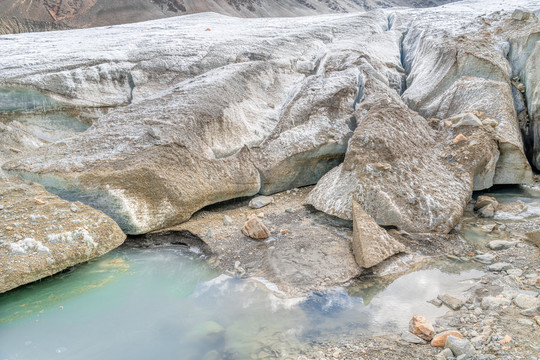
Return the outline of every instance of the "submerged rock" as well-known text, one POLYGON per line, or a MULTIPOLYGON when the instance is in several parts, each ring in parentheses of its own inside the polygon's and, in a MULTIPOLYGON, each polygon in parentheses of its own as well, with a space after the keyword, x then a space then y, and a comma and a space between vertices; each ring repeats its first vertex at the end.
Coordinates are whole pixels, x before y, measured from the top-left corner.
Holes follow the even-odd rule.
POLYGON ((122 244, 126 237, 114 221, 101 212, 80 203, 71 203, 45 191, 43 186, 15 179, 0 179, 0 203, 3 208, 0 219, 0 293, 54 274, 74 265, 87 261, 102 255, 122 244), (71 210, 75 204, 77 209, 76 214, 71 210))

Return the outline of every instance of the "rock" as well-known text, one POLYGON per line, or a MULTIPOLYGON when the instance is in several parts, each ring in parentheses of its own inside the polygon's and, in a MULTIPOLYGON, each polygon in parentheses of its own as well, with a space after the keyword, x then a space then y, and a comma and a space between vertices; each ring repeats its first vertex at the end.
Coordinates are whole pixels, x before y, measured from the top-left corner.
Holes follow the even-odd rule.
POLYGON ((479 215, 482 217, 487 218, 491 218, 494 216, 495 212, 494 206, 490 204, 488 205, 487 205, 478 210, 479 215))
POLYGON ((522 212, 527 210, 527 205, 523 202, 518 200, 518 201, 513 202, 509 203, 503 203, 498 205, 497 210, 497 211, 514 214, 518 214, 522 212))
POLYGON ((409 323, 409 332, 417 336, 426 341, 430 341, 433 337, 434 333, 434 329, 432 325, 424 316, 420 315, 416 315, 412 317, 409 323))
POLYGON ((418 233, 437 232, 446 233, 456 226, 464 210, 473 188, 474 173, 479 173, 495 163, 498 151, 493 139, 482 129, 475 127, 467 145, 454 149, 449 146, 452 142, 451 134, 434 132, 425 120, 416 113, 410 111, 393 90, 385 89, 375 80, 367 77, 364 84, 364 97, 356 109, 358 125, 351 139, 344 163, 324 175, 309 195, 307 202, 319 210, 344 219, 352 220, 352 205, 355 200, 380 225, 397 227, 401 230, 418 233), (405 178, 416 186, 402 186, 405 178), (444 143, 446 147, 435 148, 435 143, 444 143), (475 156, 465 156, 464 151, 475 156), (453 166, 461 162, 464 166, 453 166))
POLYGON ((481 263, 486 264, 491 264, 495 260, 495 256, 494 255, 489 253, 485 253, 485 254, 476 255, 473 259, 481 263))
POLYGON ((510 276, 520 277, 523 273, 524 272, 520 269, 514 268, 510 268, 512 269, 506 269, 507 274, 510 276))
POLYGON ((448 119, 452 122, 452 127, 454 128, 462 126, 482 126, 482 123, 479 118, 475 115, 471 113, 463 113, 455 115, 454 115, 448 119))
POLYGON ((522 9, 516 9, 512 14, 512 19, 520 21, 525 21, 530 19, 534 15, 529 12, 521 10, 522 9))
POLYGON ((459 338, 463 338, 463 336, 458 331, 454 330, 449 330, 435 335, 431 341, 431 346, 436 347, 444 347, 448 336, 454 336, 459 338))
POLYGON ((540 307, 534 307, 536 308, 532 308, 521 311, 520 314, 524 315, 525 316, 536 316, 540 315, 540 307))
POLYGON ((426 341, 419 337, 409 332, 403 332, 401 335, 400 340, 401 340, 408 343, 417 344, 426 344, 426 341))
POLYGON ((274 201, 273 197, 267 196, 257 196, 250 201, 248 206, 253 209, 258 209, 268 205, 274 202, 274 201))
POLYGON ((511 247, 514 247, 516 243, 511 241, 501 240, 493 240, 488 243, 487 247, 493 250, 502 250, 507 249, 511 247))
POLYGON ((459 134, 454 138, 453 143, 456 144, 457 144, 467 141, 467 137, 460 133, 461 134, 459 134))
POLYGON ((447 294, 442 294, 444 295, 439 295, 438 297, 442 302, 445 305, 451 309, 455 311, 460 309, 464 304, 463 301, 452 296, 447 294))
POLYGON ((258 217, 252 217, 242 226, 242 233, 247 236, 253 239, 265 239, 270 236, 270 232, 268 229, 258 217))
POLYGON ((471 357, 475 355, 476 351, 471 343, 467 340, 457 337, 449 335, 446 340, 445 347, 446 348, 450 349, 455 356, 465 355, 471 357))
POLYGON ((539 299, 537 297, 526 294, 518 294, 513 300, 516 305, 517 306, 522 309, 527 309, 534 308, 540 305, 539 299))
POLYGON ((534 244, 539 247, 540 247, 540 229, 539 229, 532 231, 525 234, 528 241, 534 244))
POLYGON ((517 321, 520 325, 527 326, 532 326, 534 325, 533 321, 526 319, 518 319, 517 321))
POLYGON ((440 307, 442 305, 442 301, 440 299, 436 298, 428 301, 427 302, 432 304, 438 307, 440 307))
POLYGON ((352 241, 353 251, 357 264, 363 268, 369 268, 381 262, 389 257, 405 250, 404 246, 392 237, 373 220, 361 207, 358 203, 353 203, 353 237, 352 241))
POLYGON ((508 306, 511 304, 511 300, 501 296, 493 297, 495 296, 487 296, 482 299, 481 307, 485 310, 488 309, 494 309, 498 308, 502 306, 508 306))
POLYGON ((229 226, 233 225, 233 220, 230 216, 226 215, 225 215, 223 220, 223 224, 227 226, 229 226))
POLYGON ((493 210, 497 210, 497 209, 499 205, 498 201, 494 198, 489 196, 479 196, 477 199, 476 204, 475 202, 474 210, 477 211, 489 205, 492 205, 493 210))
POLYGON ((498 262, 488 266, 488 270, 491 271, 498 272, 508 270, 512 268, 513 268, 512 264, 504 262, 498 262))
POLYGON ((539 326, 540 324, 540 316, 535 316, 534 319, 539 326))
POLYGON ((440 353, 435 356, 435 359, 438 360, 445 360, 449 358, 452 358, 453 356, 452 350, 448 349, 443 349, 440 353))
POLYGON ((2 272, 0 279, 0 293, 54 274, 77 264, 85 262, 100 256, 122 244, 126 237, 114 221, 102 213, 80 203, 71 203, 49 193, 42 186, 15 178, 11 179, 0 178, 0 201, 5 208, 0 219, 0 268, 2 272), (43 199, 45 204, 38 204, 33 200, 37 198, 43 199), (80 211, 73 213, 71 209, 75 204, 80 211))

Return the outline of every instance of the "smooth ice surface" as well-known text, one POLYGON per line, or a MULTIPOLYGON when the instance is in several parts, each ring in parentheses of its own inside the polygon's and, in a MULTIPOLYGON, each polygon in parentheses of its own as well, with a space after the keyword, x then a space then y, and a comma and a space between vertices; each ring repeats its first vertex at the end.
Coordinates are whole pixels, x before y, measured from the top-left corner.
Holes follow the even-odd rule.
POLYGON ((348 289, 338 288, 299 299, 281 299, 271 293, 258 281, 237 279, 222 275, 209 268, 206 263, 180 247, 167 246, 151 249, 118 249, 98 260, 0 296, 0 359, 191 359, 199 359, 214 350, 225 358, 243 359, 269 348, 279 357, 297 354, 310 340, 332 336, 372 334, 405 330, 412 315, 420 312, 432 320, 447 310, 425 302, 443 292, 456 293, 471 286, 482 275, 480 271, 447 268, 452 274, 429 268, 403 276, 391 283, 367 280, 348 289))

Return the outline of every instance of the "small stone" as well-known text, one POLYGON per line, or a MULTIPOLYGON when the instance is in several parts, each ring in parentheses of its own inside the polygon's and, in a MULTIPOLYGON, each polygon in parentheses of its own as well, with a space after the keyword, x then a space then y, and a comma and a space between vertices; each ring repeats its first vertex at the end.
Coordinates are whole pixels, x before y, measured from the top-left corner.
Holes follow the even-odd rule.
POLYGON ((243 234, 253 239, 265 239, 270 236, 270 232, 266 226, 262 222, 258 217, 253 217, 245 223, 241 230, 243 234))
POLYGON ((274 202, 274 201, 273 197, 267 196, 257 196, 251 200, 248 206, 253 209, 258 209, 268 205, 274 202))
POLYGON ((432 325, 424 316, 420 315, 414 315, 409 323, 409 331, 413 334, 417 336, 426 341, 430 341, 433 337, 434 333, 434 329, 432 325))
POLYGON ((440 307, 442 305, 442 301, 440 299, 436 298, 428 301, 427 302, 432 304, 438 307, 440 307))
POLYGON ((540 324, 540 316, 535 316, 534 319, 539 326, 540 324))
POLYGON ((508 306, 511 304, 511 300, 501 296, 494 297, 492 296, 487 296, 482 299, 482 301, 481 305, 483 309, 495 309, 502 306, 508 306))
POLYGON ((503 250, 515 246, 515 242, 503 240, 492 240, 494 241, 490 241, 487 246, 491 249, 494 250, 503 250))
POLYGON ((436 347, 444 347, 448 336, 454 336, 459 338, 463 338, 463 336, 458 331, 454 330, 449 330, 435 335, 431 341, 431 346, 436 347))
POLYGON ((520 294, 515 297, 514 302, 519 308, 524 309, 528 309, 537 307, 539 304, 538 298, 535 297, 527 294, 520 294))
POLYGON ((478 211, 479 215, 484 218, 491 218, 493 217, 495 213, 495 209, 492 204, 489 204, 482 208, 478 211))
POLYGON ((70 207, 70 210, 75 213, 79 212, 80 210, 77 206, 76 204, 72 204, 70 207))
POLYGON ((532 308, 521 311, 520 314, 521 314, 525 316, 530 316, 528 317, 536 316, 540 315, 540 307, 534 307, 536 308, 532 308))
POLYGON ((286 229, 285 230, 281 230, 281 235, 285 235, 289 233, 290 231, 286 229))
POLYGON ((489 196, 479 196, 477 199, 476 204, 475 202, 474 210, 477 211, 487 206, 488 205, 492 205, 494 210, 497 210, 499 205, 498 201, 494 198, 489 196))
POLYGON ((442 295, 437 296, 442 302, 445 305, 451 309, 455 311, 460 309, 464 304, 463 301, 450 295, 446 294, 442 295))
POLYGON ((504 271, 512 268, 513 267, 512 264, 504 262, 498 262, 488 266, 488 270, 490 271, 497 272, 504 271))
POLYGON ((285 211, 287 213, 293 213, 293 209, 291 208, 286 208, 285 211))
POLYGON ((455 359, 458 360, 465 360, 470 358, 470 356, 465 354, 463 354, 459 356, 455 359))
POLYGON ((36 198, 35 201, 35 203, 41 205, 45 204, 45 201, 36 198))
POLYGON ((522 275, 523 271, 521 269, 513 268, 512 269, 508 269, 506 270, 507 274, 511 276, 520 277, 522 275))
POLYGON ((409 332, 403 332, 401 335, 400 339, 403 341, 414 344, 426 344, 427 342, 419 337, 409 332))
POLYGON ((453 336, 448 336, 446 340, 445 348, 449 348, 456 357, 462 355, 466 355, 472 357, 476 352, 473 345, 468 341, 464 339, 453 336))
POLYGON ((485 254, 478 255, 473 258, 475 260, 481 263, 486 264, 492 264, 495 259, 495 257, 494 255, 489 253, 485 253, 485 254))
POLYGON ((265 216, 266 215, 262 212, 261 212, 257 214, 257 217, 260 218, 264 218, 265 216))
POLYGON ((213 236, 213 232, 211 228, 209 228, 206 233, 206 237, 210 238, 211 237, 213 236))
POLYGON ((233 220, 230 216, 226 215, 225 215, 223 220, 223 224, 227 226, 229 226, 233 225, 233 220))
POLYGON ((0 205, 0 210, 3 210, 4 206, 3 208, 3 205, 0 205))
POLYGON ((453 357, 453 354, 451 350, 449 349, 445 349, 440 352, 440 353, 436 355, 435 359, 438 360, 445 360, 453 357))
POLYGON ((453 141, 454 144, 456 144, 460 143, 464 141, 467 141, 467 139, 464 135, 460 133, 460 134, 455 137, 453 141))

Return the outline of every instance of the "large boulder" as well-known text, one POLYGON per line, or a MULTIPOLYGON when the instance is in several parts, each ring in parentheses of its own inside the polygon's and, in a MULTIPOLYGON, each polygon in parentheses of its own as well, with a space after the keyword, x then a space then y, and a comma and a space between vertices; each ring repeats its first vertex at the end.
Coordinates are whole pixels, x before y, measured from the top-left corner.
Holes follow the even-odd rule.
POLYGON ((434 131, 425 119, 406 107, 397 93, 374 79, 365 82, 364 96, 356 111, 359 124, 350 142, 344 163, 329 172, 321 179, 308 198, 308 203, 325 212, 346 219, 353 219, 352 207, 355 200, 380 225, 395 226, 410 232, 448 232, 457 224, 471 195, 475 174, 482 172, 498 157, 497 143, 488 127, 463 129, 443 128, 434 131), (466 132, 465 141, 454 145, 453 138, 462 130, 466 132))
POLYGON ((74 265, 87 261, 102 255, 122 244, 126 237, 114 221, 101 212, 93 209, 81 203, 72 203, 61 199, 45 191, 43 186, 15 179, 0 178, 0 293, 54 274, 74 265))

